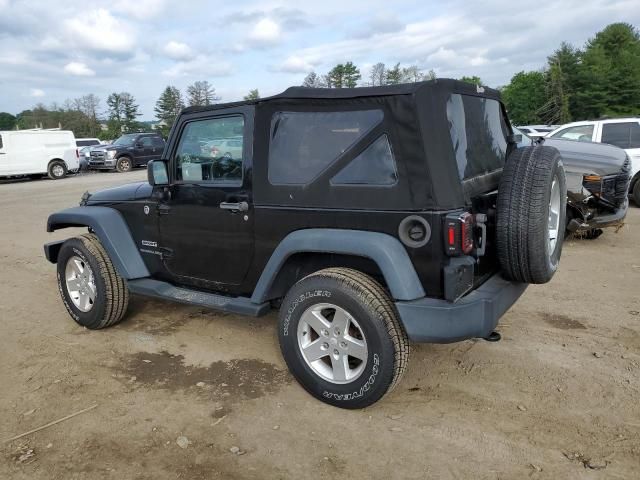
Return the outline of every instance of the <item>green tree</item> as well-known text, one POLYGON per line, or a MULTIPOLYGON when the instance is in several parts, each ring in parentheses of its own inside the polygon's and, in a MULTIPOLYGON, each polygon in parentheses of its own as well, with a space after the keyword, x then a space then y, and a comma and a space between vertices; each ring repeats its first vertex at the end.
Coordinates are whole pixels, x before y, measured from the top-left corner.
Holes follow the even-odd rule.
POLYGON ((246 101, 256 100, 260 99, 259 89, 251 89, 248 94, 242 98, 246 101))
POLYGON ((0 130, 10 130, 14 128, 16 124, 17 120, 15 116, 9 113, 5 112, 0 112, 0 130))
POLYGON ((136 102, 134 96, 127 92, 122 92, 120 96, 122 107, 122 125, 125 131, 130 132, 135 132, 139 130, 140 126, 137 119, 141 114, 139 111, 139 106, 136 102))
POLYGON ((329 88, 341 88, 344 86, 345 78, 345 66, 342 64, 338 64, 332 69, 328 72, 327 76, 328 84, 329 88))
POLYGON ((190 106, 205 106, 210 105, 220 100, 220 97, 216 96, 214 87, 206 81, 197 81, 187 87, 187 101, 190 106))
POLYGON ((359 69, 350 61, 344 64, 343 71, 343 77, 344 87, 349 88, 355 88, 358 82, 361 78, 361 74, 359 69))
POLYGON ((385 85, 393 85, 398 84, 402 82, 402 71, 400 67, 400 63, 396 63, 393 68, 387 70, 385 76, 385 85))
POLYGON ((157 118, 165 124, 162 128, 162 132, 166 136, 184 105, 180 91, 175 86, 167 86, 157 101, 154 109, 157 118))
POLYGON ((542 121, 537 113, 546 102, 545 73, 537 71, 526 72, 522 71, 514 75, 508 85, 503 88, 502 93, 502 97, 509 113, 509 117, 511 121, 518 125, 529 124, 536 124, 542 121))
POLYGON ((483 84, 481 78, 477 76, 464 76, 460 78, 460 81, 480 86, 484 85, 483 84))

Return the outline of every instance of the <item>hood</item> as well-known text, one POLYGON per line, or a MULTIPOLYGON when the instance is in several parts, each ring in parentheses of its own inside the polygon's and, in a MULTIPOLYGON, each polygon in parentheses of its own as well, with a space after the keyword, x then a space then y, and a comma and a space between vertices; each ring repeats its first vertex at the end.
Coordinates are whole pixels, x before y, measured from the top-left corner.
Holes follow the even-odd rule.
POLYGON ((624 150, 614 146, 606 144, 587 142, 582 142, 575 140, 549 138, 545 138, 543 144, 549 146, 557 148, 562 156, 564 166, 566 171, 570 172, 603 176, 619 173, 627 159, 627 155, 624 150))
POLYGON ((152 187, 146 182, 137 182, 123 185, 102 190, 89 194, 88 201, 89 204, 96 202, 114 202, 129 201, 147 198, 151 195, 152 187))

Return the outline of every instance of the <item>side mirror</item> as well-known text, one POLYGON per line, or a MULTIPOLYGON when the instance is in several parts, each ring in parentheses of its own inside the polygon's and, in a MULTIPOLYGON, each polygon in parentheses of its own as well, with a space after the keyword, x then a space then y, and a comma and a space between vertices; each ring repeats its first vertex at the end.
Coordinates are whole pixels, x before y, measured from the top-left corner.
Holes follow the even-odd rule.
POLYGON ((165 160, 155 160, 149 162, 147 166, 147 171, 148 181, 151 186, 160 186, 169 184, 168 175, 168 170, 167 166, 168 162, 165 160))

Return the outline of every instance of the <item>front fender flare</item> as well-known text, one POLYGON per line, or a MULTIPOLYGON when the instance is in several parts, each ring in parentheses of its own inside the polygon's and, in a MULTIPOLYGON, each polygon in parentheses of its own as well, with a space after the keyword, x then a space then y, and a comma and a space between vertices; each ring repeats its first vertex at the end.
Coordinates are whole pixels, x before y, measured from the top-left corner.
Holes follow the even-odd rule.
POLYGON ((149 277, 150 274, 140 254, 129 229, 121 213, 113 208, 97 206, 81 206, 63 210, 50 215, 47 222, 47 228, 48 232, 70 227, 88 227, 96 234, 109 256, 117 272, 122 278, 131 279, 149 277))
POLYGON ((381 271, 390 290, 392 297, 396 300, 414 300, 425 296, 425 292, 406 251, 398 239, 383 233, 354 230, 332 229, 306 229, 296 231, 287 235, 273 252, 259 279, 251 298, 252 303, 261 303, 268 300, 268 293, 279 271, 291 255, 305 252, 347 254, 368 258, 376 262, 381 271))

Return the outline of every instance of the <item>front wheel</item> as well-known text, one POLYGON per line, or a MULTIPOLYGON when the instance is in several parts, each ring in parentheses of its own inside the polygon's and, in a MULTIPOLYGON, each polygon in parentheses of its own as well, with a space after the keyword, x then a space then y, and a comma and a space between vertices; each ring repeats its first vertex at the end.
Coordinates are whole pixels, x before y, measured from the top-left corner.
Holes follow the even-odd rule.
POLYGON ((116 324, 124 317, 128 304, 129 295, 127 286, 124 280, 119 276, 107 254, 97 237, 93 234, 86 234, 66 240, 60 250, 57 261, 57 273, 58 287, 64 304, 71 317, 79 324, 90 329, 100 329, 116 324))
POLYGON ((282 354, 292 374, 309 393, 326 403, 343 408, 363 408, 376 402, 395 387, 406 369, 409 355, 409 344, 407 336, 400 322, 394 305, 386 291, 372 278, 358 271, 342 268, 333 268, 320 271, 306 277, 291 288, 281 306, 279 322, 279 337, 282 354))
POLYGON ((116 167, 117 171, 122 173, 130 171, 133 167, 132 160, 128 157, 121 157, 117 160, 116 167))
POLYGON ((640 179, 637 179, 635 183, 633 188, 632 195, 634 201, 637 207, 640 207, 640 179))

